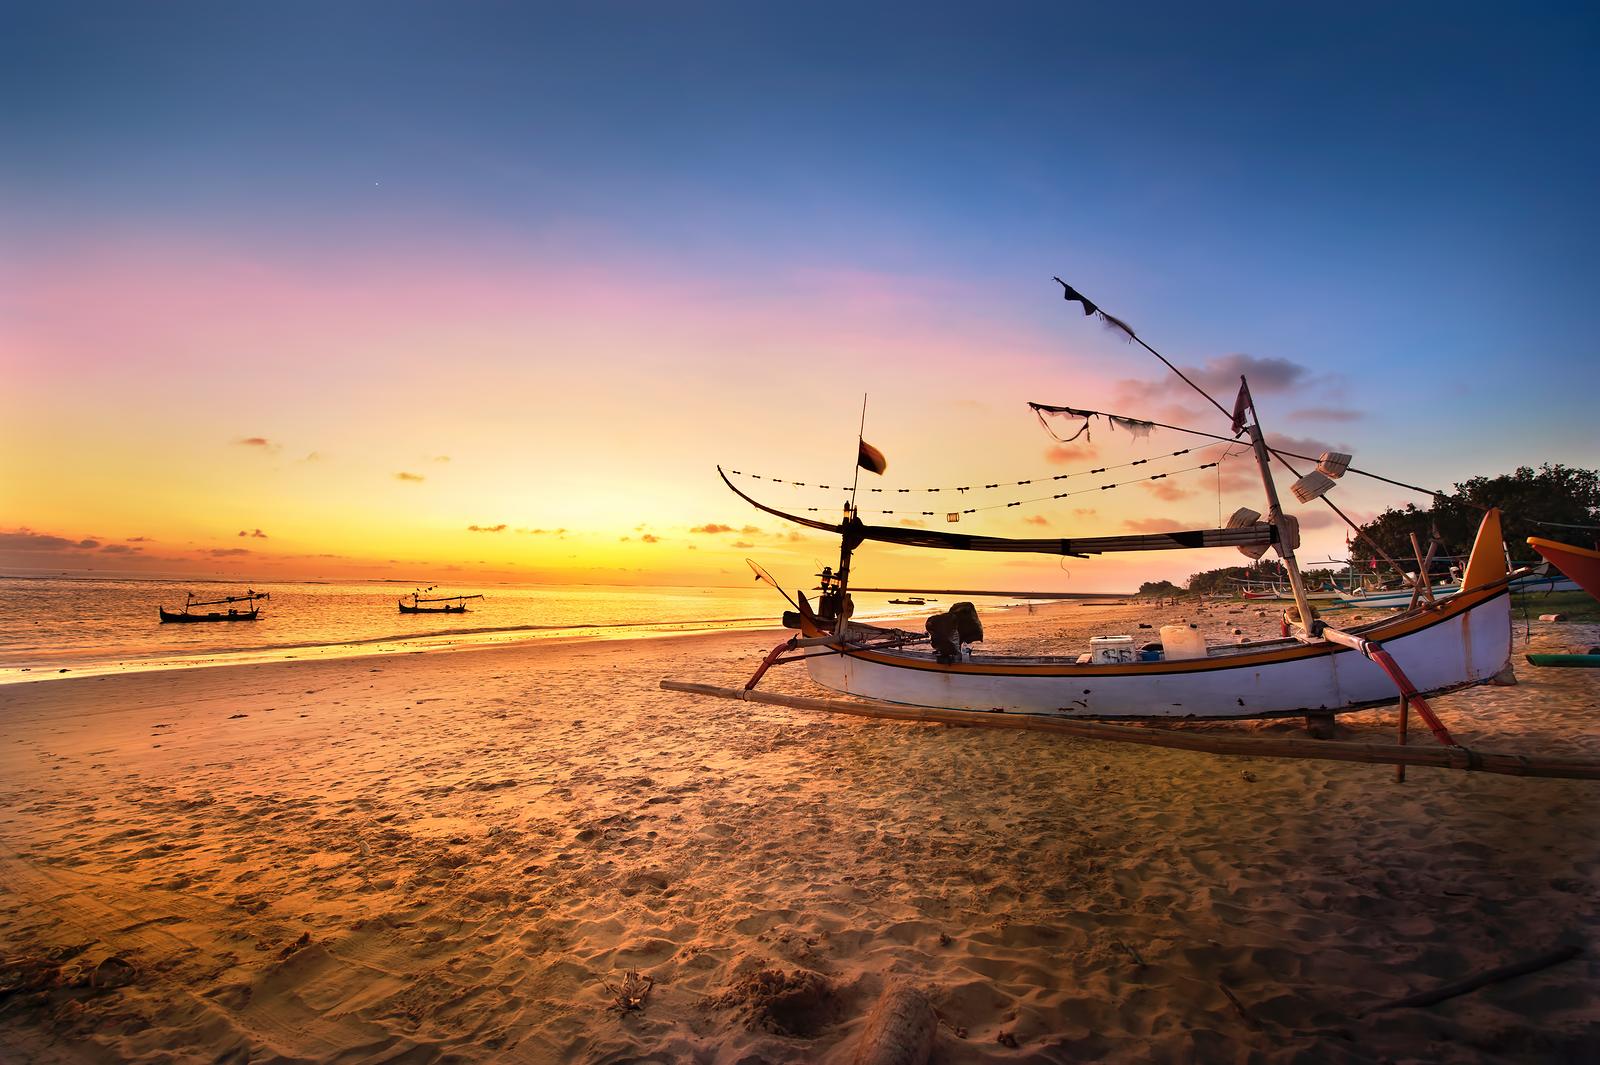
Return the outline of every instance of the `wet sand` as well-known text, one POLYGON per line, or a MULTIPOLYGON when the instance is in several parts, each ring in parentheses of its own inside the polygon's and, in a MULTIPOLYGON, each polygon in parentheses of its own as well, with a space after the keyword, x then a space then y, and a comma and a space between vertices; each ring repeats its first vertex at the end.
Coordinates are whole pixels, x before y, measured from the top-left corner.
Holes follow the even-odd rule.
MULTIPOLYGON (((995 731, 877 723, 660 692, 661 676, 737 685, 779 633, 523 646, 43 681, 0 690, 0 1059, 50 1062, 847 1061, 878 992, 894 977, 926 991, 941 1016, 933 1061, 1296 1062, 1590 1061, 1600 1057, 1600 785, 1411 769, 1403 786, 1388 767, 1209 756, 995 731), (1433 1006, 1363 1015, 1372 1006, 1572 941, 1587 949, 1578 959, 1433 1006), (627 973, 654 980, 638 1010, 615 1008, 627 973)), ((1533 623, 1530 647, 1518 621, 1517 686, 1481 688, 1435 700, 1440 714, 1468 745, 1600 759, 1600 671, 1530 668, 1522 653, 1600 644, 1600 627, 1533 623)), ((987 616, 994 646, 1081 650, 1089 636, 1192 616, 1216 639, 1275 634, 1272 615, 1232 604, 1205 610, 1069 605, 987 616)), ((1342 718, 1351 738, 1392 739, 1395 714, 1377 711, 1342 718)), ((815 693, 796 666, 763 686, 815 693)), ((1300 721, 1213 726, 1296 735, 1300 721)))

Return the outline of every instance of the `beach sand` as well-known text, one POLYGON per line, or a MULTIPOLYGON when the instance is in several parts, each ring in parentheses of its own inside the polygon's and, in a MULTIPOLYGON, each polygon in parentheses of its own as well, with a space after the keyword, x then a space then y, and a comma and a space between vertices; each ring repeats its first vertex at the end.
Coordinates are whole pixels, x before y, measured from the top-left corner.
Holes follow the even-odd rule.
MULTIPOLYGON (((1392 767, 1232 758, 980 729, 884 723, 660 692, 662 676, 739 685, 779 632, 608 642, 575 642, 42 681, 0 689, 0 1060, 46 1062, 847 1061, 878 993, 894 977, 925 991, 940 1014, 934 1061, 1289 1062, 1591 1061, 1600 1059, 1600 784, 1414 769, 1397 785, 1392 767), (1428 1008, 1363 1013, 1391 999, 1576 941, 1583 957, 1428 1008), (654 979, 639 1010, 614 1008, 628 972, 654 979)), ((1521 653, 1600 644, 1598 627, 1533 623, 1528 646, 1518 619, 1517 684, 1437 698, 1436 709, 1465 744, 1600 759, 1600 671, 1530 668, 1521 653)), ((1083 648, 1089 635, 1133 630, 1139 607, 1070 605, 986 616, 994 646, 1083 648)), ((1276 633, 1272 612, 1223 603, 1197 615, 1167 606, 1152 621, 1196 617, 1215 638, 1276 633)), ((1348 737, 1393 740, 1393 710, 1345 717, 1348 737)), ((774 670, 764 688, 818 694, 794 666, 774 670)), ((1212 726, 1298 735, 1301 721, 1212 726)))

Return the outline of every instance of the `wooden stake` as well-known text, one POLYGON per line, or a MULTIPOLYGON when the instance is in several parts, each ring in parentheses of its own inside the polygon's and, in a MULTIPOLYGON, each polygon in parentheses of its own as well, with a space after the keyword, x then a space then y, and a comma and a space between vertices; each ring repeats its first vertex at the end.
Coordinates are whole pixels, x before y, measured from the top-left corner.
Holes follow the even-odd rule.
MULTIPOLYGON (((1398 742, 1401 747, 1405 746, 1407 742, 1409 707, 1409 697, 1402 694, 1399 704, 1399 733, 1398 742)), ((1401 764, 1396 766, 1396 781, 1402 784, 1405 780, 1405 765, 1401 764)))

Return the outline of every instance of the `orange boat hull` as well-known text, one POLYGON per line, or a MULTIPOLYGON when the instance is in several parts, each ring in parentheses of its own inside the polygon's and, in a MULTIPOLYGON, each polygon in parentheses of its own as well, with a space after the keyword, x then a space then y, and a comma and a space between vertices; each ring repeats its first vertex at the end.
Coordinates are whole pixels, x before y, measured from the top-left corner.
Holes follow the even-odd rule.
POLYGON ((1600 551, 1593 550, 1530 536, 1527 541, 1544 558, 1596 599, 1600 601, 1600 551))

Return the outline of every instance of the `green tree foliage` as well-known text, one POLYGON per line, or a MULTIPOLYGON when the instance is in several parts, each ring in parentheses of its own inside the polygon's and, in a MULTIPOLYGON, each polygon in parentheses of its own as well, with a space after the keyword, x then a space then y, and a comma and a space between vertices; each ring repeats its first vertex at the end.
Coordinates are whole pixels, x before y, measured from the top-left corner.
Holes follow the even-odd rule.
POLYGON ((1281 564, 1274 559, 1265 559, 1248 565, 1227 567, 1194 574, 1188 579, 1188 591, 1199 594, 1238 593, 1241 588, 1240 581, 1262 584, 1272 584, 1286 582, 1287 578, 1281 564))
MULTIPOLYGON (((1188 591, 1195 594, 1240 593, 1245 583, 1263 586, 1288 588, 1287 574, 1281 563, 1274 559, 1265 559, 1251 565, 1228 567, 1195 574, 1188 579, 1188 591)), ((1317 590, 1330 581, 1335 581, 1343 588, 1347 583, 1349 571, 1343 568, 1337 570, 1322 568, 1302 570, 1302 577, 1308 589, 1317 590)))
MULTIPOLYGON (((1426 551, 1431 526, 1436 526, 1442 540, 1441 554, 1468 555, 1485 507, 1500 507, 1505 539, 1515 562, 1537 561, 1538 555, 1525 541, 1530 535, 1586 543, 1593 534, 1540 526, 1537 521, 1582 525, 1600 525, 1600 471, 1547 463, 1537 469, 1521 466, 1512 473, 1491 478, 1479 476, 1457 484, 1454 492, 1436 497, 1430 509, 1420 509, 1413 504, 1387 510, 1361 528, 1402 565, 1414 558, 1408 534, 1415 532, 1426 551)), ((1368 541, 1359 537, 1352 547, 1353 559, 1366 560, 1376 556, 1368 541)))
POLYGON ((1175 596, 1184 594, 1184 589, 1166 580, 1152 582, 1146 582, 1140 586, 1138 593, 1141 596, 1175 596))

